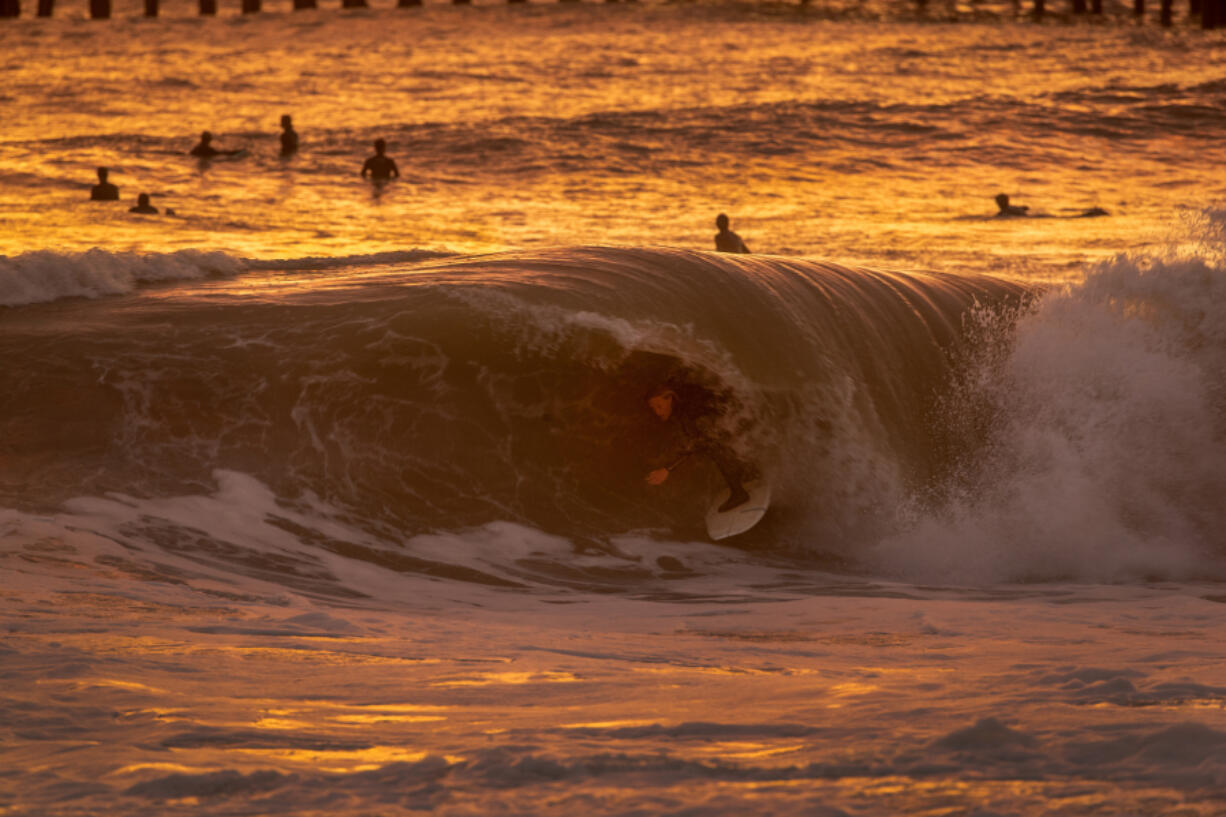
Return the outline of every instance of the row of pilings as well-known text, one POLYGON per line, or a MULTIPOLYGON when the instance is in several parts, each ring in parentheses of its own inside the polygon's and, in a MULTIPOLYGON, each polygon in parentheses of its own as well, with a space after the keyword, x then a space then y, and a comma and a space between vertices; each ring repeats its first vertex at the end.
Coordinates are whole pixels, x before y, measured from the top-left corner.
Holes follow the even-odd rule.
MULTIPOLYGON (((1226 0, 1189 0, 1189 19, 1199 18, 1203 29, 1226 28, 1226 0)), ((1101 15, 1103 11, 1103 0, 1070 0, 1071 6, 1069 10, 1073 15, 1101 15)), ((105 19, 111 17, 113 0, 87 0, 90 19, 105 19)), ((14 18, 20 16, 22 0, 0 0, 0 18, 14 18)), ((1158 0, 1160 25, 1172 26, 1174 0, 1158 0)), ((199 15, 208 16, 217 15, 219 0, 198 0, 199 15)), ((37 0, 37 17, 49 17, 53 15, 55 0, 37 0)), ((239 0, 243 14, 256 13, 262 11, 262 0, 239 0)), ((146 17, 158 17, 160 10, 160 0, 144 0, 144 12, 146 17)), ((1047 0, 1033 0, 1033 17, 1040 20, 1048 13, 1047 0)), ((318 0, 293 0, 293 9, 298 10, 318 8, 318 0)), ((368 8, 368 0, 339 0, 342 8, 368 8)), ((1133 15, 1142 19, 1146 14, 1146 0, 1133 0, 1133 15)), ((424 0, 397 0, 397 8, 422 6, 424 0)), ((451 0, 455 5, 470 4, 473 0, 451 0)), ((926 6, 928 0, 916 0, 921 10, 926 6)), ((529 0, 505 0, 509 3, 525 3, 529 0)), ((581 0, 560 0, 560 2, 578 2, 581 0)), ((802 5, 808 5, 807 0, 801 0, 802 5)))
MULTIPOLYGON (((107 19, 111 17, 112 9, 112 0, 87 0, 90 19, 107 19)), ((21 0, 0 0, 0 18, 15 18, 20 16, 21 8, 21 0)), ((212 16, 218 13, 218 0, 198 0, 199 15, 212 16)), ((37 9, 36 13, 38 17, 53 17, 55 0, 37 0, 37 9)), ((257 13, 262 10, 262 0, 240 0, 241 10, 244 14, 257 13)), ((160 0, 144 0, 144 12, 146 17, 159 17, 160 0)), ((318 9, 318 0, 293 0, 293 10, 318 9)), ((340 0, 340 8, 368 8, 367 0, 340 0)), ((397 7, 402 8, 422 6, 424 0, 397 0, 397 7)), ((451 0, 456 5, 472 4, 472 0, 451 0)), ((505 0, 509 3, 525 3, 529 0, 505 0)), ((559 0, 559 2, 579 2, 582 0, 559 0)), ((621 0, 605 0, 612 4, 621 0)))
MULTIPOLYGON (((1226 27, 1226 0, 1188 0, 1188 15, 1190 19, 1200 18, 1202 29, 1213 29, 1226 27)), ((1071 0, 1071 13, 1076 16, 1083 15, 1101 15, 1103 11, 1103 0, 1091 0, 1087 5, 1087 0, 1071 0)), ((1174 0, 1158 0, 1160 24, 1168 28, 1173 22, 1174 0)), ((1146 0, 1133 0, 1132 16, 1142 20, 1146 14, 1146 0)), ((1039 20, 1047 13, 1046 0, 1033 0, 1033 16, 1039 20)))

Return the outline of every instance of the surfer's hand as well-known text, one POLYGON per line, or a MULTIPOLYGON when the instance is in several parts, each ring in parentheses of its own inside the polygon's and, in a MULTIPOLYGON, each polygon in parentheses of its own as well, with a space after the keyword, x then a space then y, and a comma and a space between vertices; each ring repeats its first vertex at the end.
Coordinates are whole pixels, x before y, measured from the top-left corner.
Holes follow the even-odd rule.
POLYGON ((655 486, 662 484, 669 476, 669 468, 659 468, 649 473, 646 478, 647 484, 655 486))

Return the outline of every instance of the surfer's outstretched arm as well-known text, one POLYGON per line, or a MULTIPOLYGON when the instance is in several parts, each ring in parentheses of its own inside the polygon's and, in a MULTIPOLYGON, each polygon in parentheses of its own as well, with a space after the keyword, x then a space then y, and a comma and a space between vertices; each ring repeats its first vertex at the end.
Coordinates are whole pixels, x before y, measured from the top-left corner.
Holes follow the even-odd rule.
POLYGON ((668 465, 660 468, 655 469, 648 474, 646 478, 647 483, 654 486, 659 485, 666 481, 670 473, 674 469, 693 454, 696 452, 692 449, 686 449, 668 465))

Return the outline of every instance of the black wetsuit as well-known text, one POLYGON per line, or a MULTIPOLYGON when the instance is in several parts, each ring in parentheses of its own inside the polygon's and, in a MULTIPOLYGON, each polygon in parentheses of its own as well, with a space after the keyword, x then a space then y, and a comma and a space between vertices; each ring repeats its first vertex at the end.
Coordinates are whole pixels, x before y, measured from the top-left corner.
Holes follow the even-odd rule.
POLYGON ((676 395, 670 420, 675 420, 686 442, 683 449, 667 467, 670 471, 690 456, 699 455, 709 458, 717 468, 733 493, 749 478, 751 470, 731 448, 729 434, 718 426, 718 421, 727 411, 727 400, 706 389, 695 386, 680 386, 672 389, 676 395))

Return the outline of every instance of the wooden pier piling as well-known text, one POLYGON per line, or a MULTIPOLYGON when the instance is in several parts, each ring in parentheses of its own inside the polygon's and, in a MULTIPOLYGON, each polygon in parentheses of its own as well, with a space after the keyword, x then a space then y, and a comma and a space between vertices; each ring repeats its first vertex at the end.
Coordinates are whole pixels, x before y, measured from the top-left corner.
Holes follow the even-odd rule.
POLYGON ((1164 27, 1171 27, 1173 20, 1173 0, 1161 0, 1160 9, 1160 24, 1164 27))
POLYGON ((155 18, 159 16, 159 0, 144 0, 144 16, 150 18, 155 18))
POLYGON ((1045 12, 1045 0, 1034 0, 1033 16, 1036 21, 1041 20, 1045 12))
POLYGON ((1203 29, 1216 29, 1226 26, 1226 0, 1202 0, 1201 7, 1201 23, 1203 29))
POLYGON ((422 0, 398 0, 397 7, 401 8, 418 7, 422 5, 422 0))
POLYGON ((20 0, 0 0, 0 18, 14 18, 20 16, 20 0))
POLYGON ((54 13, 54 0, 39 0, 37 7, 37 17, 52 17, 54 13))
POLYGON ((89 0, 89 15, 91 19, 108 19, 111 15, 111 0, 89 0))
POLYGON ((204 16, 212 16, 217 14, 217 0, 198 0, 199 15, 204 16))
POLYGON ((241 13, 246 14, 257 13, 261 11, 261 0, 241 0, 241 13))
POLYGON ((342 8, 367 8, 368 4, 366 0, 342 0, 342 8))
POLYGON ((293 0, 293 9, 296 11, 300 10, 317 9, 317 0, 293 0))
POLYGON ((1140 18, 1144 17, 1145 13, 1145 0, 1134 0, 1133 9, 1133 13, 1135 17, 1140 18))

